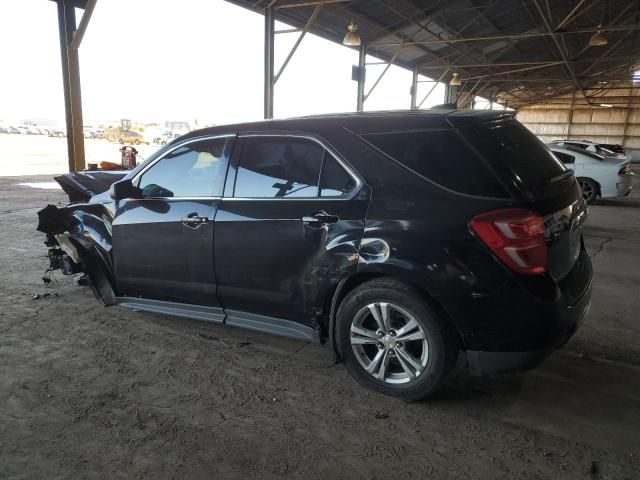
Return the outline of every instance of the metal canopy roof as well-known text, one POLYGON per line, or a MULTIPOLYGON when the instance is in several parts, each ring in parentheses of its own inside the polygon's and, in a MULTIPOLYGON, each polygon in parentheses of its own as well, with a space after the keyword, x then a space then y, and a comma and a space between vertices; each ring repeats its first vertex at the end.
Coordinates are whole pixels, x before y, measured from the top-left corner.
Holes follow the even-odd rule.
POLYGON ((349 21, 356 22, 361 39, 367 43, 368 53, 407 68, 417 67, 420 74, 436 79, 448 80, 453 72, 461 73, 464 92, 502 100, 515 108, 566 92, 576 91, 588 101, 595 92, 614 87, 616 82, 629 82, 632 72, 640 63, 640 0, 316 0, 227 0, 233 3, 261 13, 269 6, 274 9, 276 19, 297 28, 303 29, 317 6, 322 5, 308 31, 341 44, 349 21), (599 30, 605 34, 609 44, 604 46, 589 46, 589 39, 599 30))

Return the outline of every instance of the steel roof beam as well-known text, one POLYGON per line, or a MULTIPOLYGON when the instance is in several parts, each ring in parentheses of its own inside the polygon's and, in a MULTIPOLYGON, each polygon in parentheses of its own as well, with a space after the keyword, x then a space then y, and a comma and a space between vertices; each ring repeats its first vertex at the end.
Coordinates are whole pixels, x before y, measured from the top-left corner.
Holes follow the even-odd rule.
MULTIPOLYGON (((461 64, 422 64, 423 67, 435 69, 444 68, 461 68, 494 67, 517 66, 535 65, 562 64, 562 60, 551 59, 546 60, 513 62, 499 62, 483 63, 461 64)), ((640 53, 639 55, 619 56, 609 57, 609 56, 585 59, 571 59, 571 63, 603 63, 617 61, 635 61, 640 62, 640 53)))
POLYGON ((584 4, 587 0, 579 0, 574 7, 565 17, 558 25, 555 29, 557 31, 562 30, 569 22, 573 21, 592 7, 597 4, 599 0, 594 0, 589 4, 580 10, 580 9, 584 4))
POLYGON ((491 74, 487 74, 478 76, 469 76, 464 78, 467 80, 474 80, 486 78, 494 76, 497 74, 504 75, 504 74, 517 73, 527 71, 537 70, 554 66, 564 63, 562 62, 547 63, 549 64, 538 65, 522 68, 504 71, 499 72, 491 74))
POLYGON ((553 31, 549 22, 540 5, 539 0, 533 0, 533 3, 536 7, 548 32, 551 34, 551 38, 553 42, 556 46, 564 62, 566 68, 570 75, 574 81, 577 90, 580 90, 585 98, 587 98, 582 86, 579 81, 573 68, 569 61, 566 50, 560 43, 559 39, 553 31))
POLYGON ((350 0, 311 0, 313 1, 294 2, 292 3, 278 4, 277 1, 272 1, 270 5, 267 8, 271 7, 277 9, 284 9, 305 7, 312 6, 319 6, 329 4, 342 3, 352 1, 350 0))
MULTIPOLYGON (((574 34, 589 33, 594 33, 598 31, 631 31, 640 30, 640 24, 627 24, 623 25, 612 25, 584 28, 561 32, 528 32, 512 33, 496 35, 469 37, 465 37, 450 39, 435 39, 419 41, 415 41, 404 44, 409 45, 425 45, 443 43, 452 43, 506 40, 510 38, 516 39, 525 38, 547 37, 556 35, 559 36, 574 34)), ((381 47, 396 46, 402 42, 389 42, 387 43, 374 43, 369 46, 381 47)))
POLYGON ((96 4, 98 0, 88 0, 76 32, 74 33, 70 48, 74 49, 78 49, 82 41, 96 4))
MULTIPOLYGON (((414 25, 446 43, 450 43, 448 39, 443 39, 440 33, 435 32, 413 18, 409 17, 385 0, 376 0, 380 3, 384 5, 396 14, 406 19, 414 25)), ((477 56, 484 57, 483 53, 477 54, 474 56, 456 46, 452 45, 450 46, 463 55, 472 60, 476 60, 477 56)), ((450 36, 456 36, 448 30, 440 25, 436 24, 446 33, 450 36)), ((427 16, 424 23, 435 23, 427 16)), ((411 43, 407 43, 408 46, 411 43)))
POLYGON ((437 80, 435 80, 433 85, 431 88, 423 98, 417 105, 417 109, 419 109, 435 89, 437 86, 448 72, 450 70, 446 69, 440 76, 437 80))
MULTIPOLYGON (((447 10, 451 0, 444 0, 432 8, 430 7, 420 10, 419 14, 428 17, 441 13, 443 10, 447 10)), ((387 29, 391 32, 390 35, 395 35, 395 32, 402 30, 411 25, 411 21, 407 20, 404 16, 403 20, 387 26, 387 29)), ((373 42, 379 41, 387 36, 387 35, 376 38, 370 40, 373 42)))
POLYGON ((315 21, 320 11, 322 4, 317 4, 312 14, 308 20, 304 27, 283 63, 273 80, 273 84, 275 85, 288 64, 298 48, 306 34, 315 21))
MULTIPOLYGON (((404 47, 404 45, 399 45, 393 55, 386 64, 385 68, 374 82, 369 91, 365 94, 363 98, 363 102, 367 100, 376 87, 382 79, 390 67, 395 61, 398 56, 404 47)), ((414 37, 417 31, 410 36, 408 40, 409 41, 414 37)))
MULTIPOLYGON (((393 35, 404 41, 397 43, 393 46, 398 46, 404 43, 410 38, 400 33, 395 33, 383 26, 373 21, 369 18, 358 13, 347 9, 341 4, 337 4, 333 7, 340 9, 344 15, 358 21, 355 23, 367 23, 377 29, 386 31, 388 35, 393 35)), ((432 56, 438 58, 437 54, 422 46, 418 46, 418 48, 427 54, 432 56)), ((378 55, 384 57, 387 55, 383 52, 381 53, 377 50, 378 55)), ((370 43, 366 47, 371 48, 370 43)))

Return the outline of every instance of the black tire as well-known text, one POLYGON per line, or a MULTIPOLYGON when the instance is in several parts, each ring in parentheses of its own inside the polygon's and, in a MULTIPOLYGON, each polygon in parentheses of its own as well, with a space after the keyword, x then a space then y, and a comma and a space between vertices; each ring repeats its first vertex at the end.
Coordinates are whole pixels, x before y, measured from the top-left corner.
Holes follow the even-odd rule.
POLYGON ((119 138, 119 140, 118 140, 120 144, 124 144, 125 143, 123 138, 119 138))
POLYGON ((579 177, 577 180, 581 188, 583 197, 588 204, 593 202, 598 197, 599 191, 597 183, 592 179, 583 177, 579 177))
MULTIPOLYGON (((337 347, 348 371, 359 383, 369 389, 407 401, 416 401, 429 396, 440 388, 455 365, 460 348, 457 334, 451 325, 438 315, 428 304, 419 290, 410 285, 389 277, 384 277, 365 282, 347 295, 341 303, 337 313, 336 333, 337 347), (352 324, 357 318, 358 312, 366 311, 368 305, 379 302, 399 307, 410 314, 418 323, 425 335, 428 347, 428 354, 425 365, 413 379, 397 384, 377 378, 366 370, 354 351, 358 346, 352 346, 352 324)), ((399 354, 390 353, 396 368, 401 367, 399 354)), ((370 350, 376 348, 384 352, 381 342, 376 345, 367 346, 370 350)), ((389 371, 393 370, 394 365, 389 364, 389 371)), ((374 349, 371 355, 377 355, 374 349)), ((408 343, 399 347, 407 347, 408 343)))
POLYGON ((140 140, 139 139, 135 139, 133 143, 136 145, 139 145, 140 144, 140 140))

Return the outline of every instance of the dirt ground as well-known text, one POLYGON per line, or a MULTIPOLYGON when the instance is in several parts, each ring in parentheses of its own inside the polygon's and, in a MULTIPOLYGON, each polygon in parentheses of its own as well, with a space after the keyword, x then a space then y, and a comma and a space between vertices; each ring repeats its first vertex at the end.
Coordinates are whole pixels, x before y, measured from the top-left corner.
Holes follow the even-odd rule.
POLYGON ((31 298, 46 291, 40 279, 47 263, 42 235, 35 231, 36 211, 47 203, 65 202, 62 192, 18 186, 19 182, 50 181, 50 177, 3 177, 0 186, 0 478, 24 479, 45 478, 290 478, 411 479, 640 479, 640 184, 631 197, 602 202, 592 207, 585 235, 595 268, 593 307, 585 324, 570 343, 536 370, 525 374, 476 379, 460 373, 436 398, 410 405, 364 390, 353 381, 341 365, 333 366, 328 348, 201 322, 100 306, 87 287, 74 286, 70 278, 58 275, 52 289, 58 296, 31 298))

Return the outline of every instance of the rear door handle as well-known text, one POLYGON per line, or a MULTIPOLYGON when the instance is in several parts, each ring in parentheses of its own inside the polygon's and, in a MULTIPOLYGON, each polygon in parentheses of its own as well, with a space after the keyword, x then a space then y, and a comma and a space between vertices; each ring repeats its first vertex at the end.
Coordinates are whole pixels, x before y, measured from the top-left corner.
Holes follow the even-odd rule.
POLYGON ((196 212, 193 212, 182 218, 181 223, 185 226, 193 229, 197 228, 201 225, 209 221, 208 217, 199 216, 196 212))
POLYGON ((302 220, 303 224, 310 227, 319 228, 325 225, 330 224, 334 224, 339 222, 339 217, 335 215, 331 215, 323 211, 322 211, 309 215, 303 216, 301 220, 302 220))

